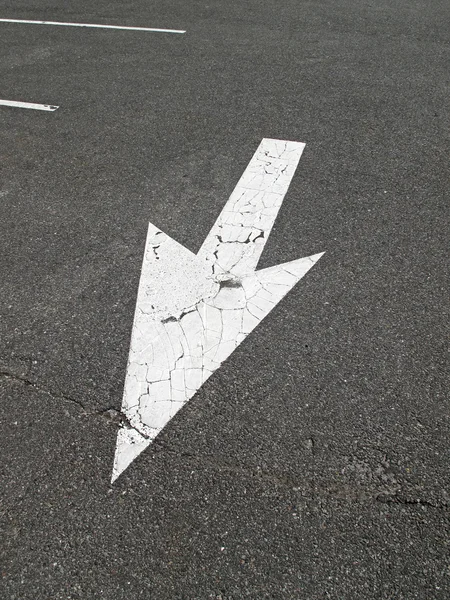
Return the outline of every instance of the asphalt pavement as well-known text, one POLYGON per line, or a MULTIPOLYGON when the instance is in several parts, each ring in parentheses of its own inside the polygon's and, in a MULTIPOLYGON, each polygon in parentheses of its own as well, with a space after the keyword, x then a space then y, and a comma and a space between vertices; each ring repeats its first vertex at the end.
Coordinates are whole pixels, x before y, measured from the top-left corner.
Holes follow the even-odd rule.
POLYGON ((54 113, 0 106, 0 294, 1 598, 7 600, 244 600, 442 600, 450 598, 448 305, 450 4, 444 0, 298 0, 110 1, 63 3, 54 0, 0 1, 0 18, 102 24, 187 30, 180 34, 0 22, 0 99, 58 105, 54 113), (133 318, 147 228, 149 221, 191 251, 197 252, 263 137, 304 142, 305 149, 260 262, 262 268, 325 251, 325 255, 236 350, 114 484, 110 484, 133 318))

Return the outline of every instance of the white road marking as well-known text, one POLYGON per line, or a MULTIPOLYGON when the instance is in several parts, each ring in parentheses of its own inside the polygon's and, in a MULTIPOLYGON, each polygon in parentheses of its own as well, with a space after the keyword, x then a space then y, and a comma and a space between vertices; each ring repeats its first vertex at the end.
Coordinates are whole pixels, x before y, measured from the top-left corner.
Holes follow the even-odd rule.
POLYGON ((164 33, 183 34, 187 31, 183 30, 166 29, 124 26, 107 25, 97 24, 71 23, 63 22, 41 21, 10 19, 0 19, 0 22, 8 23, 31 24, 65 26, 74 27, 95 28, 138 31, 155 32, 164 33))
POLYGON ((197 255, 192 253, 151 224, 149 225, 136 306, 122 405, 122 412, 127 420, 118 433, 112 477, 113 482, 155 438, 163 428, 221 364, 320 258, 323 253, 256 271, 257 264, 298 164, 304 147, 302 143, 265 139, 261 143, 197 255))
POLYGON ((0 100, 0 105, 3 106, 31 109, 45 111, 55 111, 60 107, 53 105, 38 104, 32 103, 14 101, 0 100))

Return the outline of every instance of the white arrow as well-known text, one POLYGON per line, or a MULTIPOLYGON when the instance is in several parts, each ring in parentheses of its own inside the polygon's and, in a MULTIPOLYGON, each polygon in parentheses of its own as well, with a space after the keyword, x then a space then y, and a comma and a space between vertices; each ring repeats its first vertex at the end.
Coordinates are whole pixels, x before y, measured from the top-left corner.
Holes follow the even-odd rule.
POLYGON ((122 412, 128 421, 118 432, 112 478, 113 482, 155 438, 164 427, 231 353, 321 257, 322 253, 257 271, 257 264, 298 164, 305 144, 264 138, 197 255, 192 253, 149 223, 132 333, 122 406, 122 412))

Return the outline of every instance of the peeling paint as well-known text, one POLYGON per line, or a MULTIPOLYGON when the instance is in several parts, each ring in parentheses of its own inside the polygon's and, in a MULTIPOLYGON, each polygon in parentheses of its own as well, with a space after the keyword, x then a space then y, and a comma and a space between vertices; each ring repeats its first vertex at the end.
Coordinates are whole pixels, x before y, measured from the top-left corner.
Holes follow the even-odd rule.
POLYGON ((256 267, 303 151, 304 144, 264 138, 197 255, 192 253, 152 225, 149 225, 133 328, 122 406, 122 411, 128 422, 118 433, 112 481, 142 452, 220 365, 319 259, 323 253, 256 271, 256 267))

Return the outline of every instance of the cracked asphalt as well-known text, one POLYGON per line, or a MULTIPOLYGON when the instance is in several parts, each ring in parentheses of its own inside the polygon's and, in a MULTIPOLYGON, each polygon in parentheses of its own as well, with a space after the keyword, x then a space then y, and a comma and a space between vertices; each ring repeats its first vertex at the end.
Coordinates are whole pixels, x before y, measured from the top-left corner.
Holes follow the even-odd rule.
POLYGON ((0 0, 0 18, 65 21, 186 29, 186 35, 176 35, 0 23, 0 98, 58 105, 54 113, 0 107, 0 273, 1 571, 0 595, 7 600, 143 599, 198 600, 282 599, 305 600, 444 600, 450 596, 449 535, 448 337, 449 3, 442 0, 198 1, 76 2, 0 0), (132 324, 148 221, 191 250, 197 252, 263 137, 306 142, 306 148, 260 262, 262 268, 324 251, 325 255, 237 349, 114 484, 110 482, 132 324))

